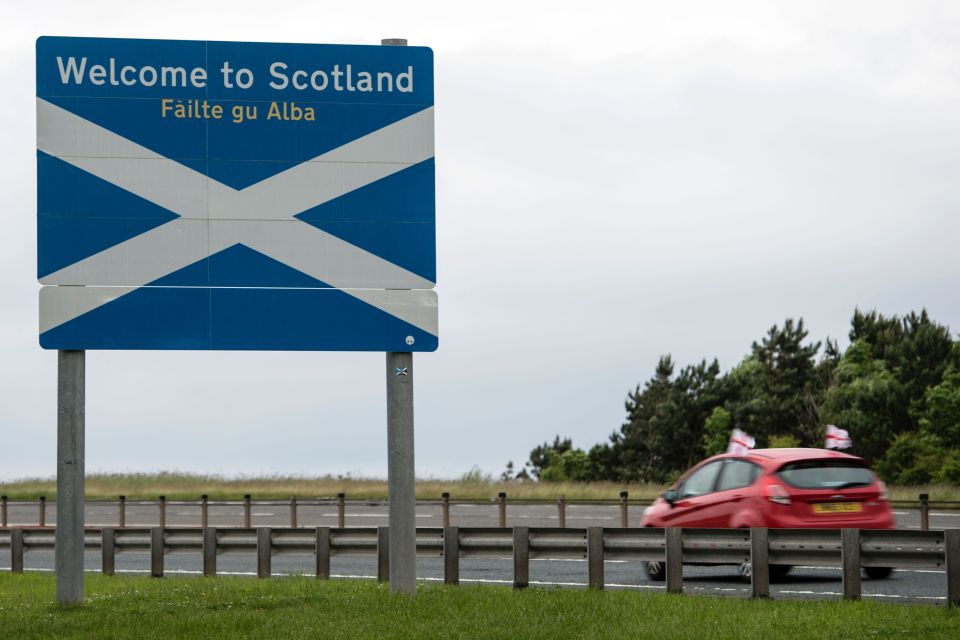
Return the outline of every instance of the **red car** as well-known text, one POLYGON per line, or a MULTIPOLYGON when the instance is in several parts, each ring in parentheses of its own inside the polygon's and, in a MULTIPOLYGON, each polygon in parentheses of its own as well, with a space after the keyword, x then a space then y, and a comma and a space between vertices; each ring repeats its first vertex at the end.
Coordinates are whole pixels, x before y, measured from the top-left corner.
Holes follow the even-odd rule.
MULTIPOLYGON (((724 454, 706 459, 685 473, 679 481, 645 510, 640 526, 657 527, 714 528, 831 528, 892 529, 896 527, 885 486, 861 458, 830 450, 797 448, 752 450, 746 455, 724 454)), ((648 562, 645 566, 650 579, 663 580, 663 562, 648 562)), ((888 568, 869 567, 864 570, 872 578, 888 577, 892 570, 888 568)), ((771 576, 784 576, 791 567, 783 565, 771 565, 771 576)), ((750 567, 744 566, 741 571, 747 573, 750 567)))

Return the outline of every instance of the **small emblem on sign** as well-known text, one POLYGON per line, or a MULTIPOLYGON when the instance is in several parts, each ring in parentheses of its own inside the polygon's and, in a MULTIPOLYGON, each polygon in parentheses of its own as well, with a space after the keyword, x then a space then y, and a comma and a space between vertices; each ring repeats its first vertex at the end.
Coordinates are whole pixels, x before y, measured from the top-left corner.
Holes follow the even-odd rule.
POLYGON ((398 376, 407 376, 408 374, 408 367, 395 367, 395 375, 398 376))
POLYGON ((413 336, 407 336, 405 340, 406 344, 409 346, 413 345, 415 340, 413 336))

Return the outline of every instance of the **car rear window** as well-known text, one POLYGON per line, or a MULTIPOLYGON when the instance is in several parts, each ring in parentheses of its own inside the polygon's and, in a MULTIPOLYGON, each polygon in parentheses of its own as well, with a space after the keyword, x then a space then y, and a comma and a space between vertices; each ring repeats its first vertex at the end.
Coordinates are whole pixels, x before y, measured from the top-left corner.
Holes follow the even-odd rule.
POLYGON ((833 460, 815 460, 790 463, 781 468, 777 475, 790 485, 797 488, 806 489, 830 489, 834 490, 852 487, 865 486, 874 483, 874 477, 871 471, 862 464, 855 461, 833 460))

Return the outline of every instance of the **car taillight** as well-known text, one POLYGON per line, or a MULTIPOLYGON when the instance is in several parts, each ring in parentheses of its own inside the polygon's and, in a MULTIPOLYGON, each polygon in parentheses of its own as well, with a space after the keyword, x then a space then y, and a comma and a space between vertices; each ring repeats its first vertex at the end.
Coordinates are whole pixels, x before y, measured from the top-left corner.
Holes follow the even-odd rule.
POLYGON ((878 483, 880 491, 878 499, 882 501, 889 501, 889 496, 887 488, 884 482, 878 480, 878 483))
POLYGON ((791 500, 787 492, 781 485, 775 484, 771 484, 767 486, 767 496, 770 501, 778 504, 789 505, 791 504, 791 500))

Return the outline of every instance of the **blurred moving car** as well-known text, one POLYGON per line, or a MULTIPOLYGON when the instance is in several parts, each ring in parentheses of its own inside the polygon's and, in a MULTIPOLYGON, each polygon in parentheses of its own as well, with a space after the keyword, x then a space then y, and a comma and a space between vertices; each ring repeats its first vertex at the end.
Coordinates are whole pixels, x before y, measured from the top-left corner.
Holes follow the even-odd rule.
MULTIPOLYGON (((645 510, 640 526, 655 527, 718 528, 829 528, 892 529, 896 526, 885 485, 861 458, 831 450, 799 448, 750 450, 746 455, 724 454, 708 458, 692 468, 645 510)), ((665 574, 664 562, 646 562, 645 568, 649 578, 663 581, 665 574)), ((892 568, 867 566, 864 570, 870 578, 884 578, 891 574, 892 568)), ((770 565, 770 577, 782 577, 791 569, 789 565, 770 565)), ((749 577, 750 567, 741 564, 741 574, 749 577)))

